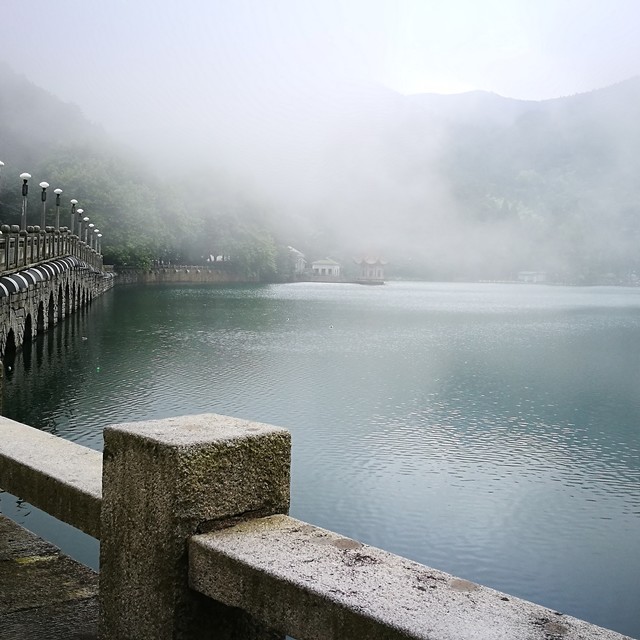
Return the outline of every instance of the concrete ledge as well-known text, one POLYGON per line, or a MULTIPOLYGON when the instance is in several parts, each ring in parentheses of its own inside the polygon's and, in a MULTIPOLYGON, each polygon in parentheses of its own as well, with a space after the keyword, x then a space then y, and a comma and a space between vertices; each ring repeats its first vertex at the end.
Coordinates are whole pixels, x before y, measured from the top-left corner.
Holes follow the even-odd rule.
POLYGON ((410 638, 428 640, 622 640, 625 636, 450 575, 285 516, 271 516, 250 521, 225 529, 192 537, 189 543, 189 581, 192 588, 209 597, 230 606, 242 608, 271 627, 301 640, 333 640, 338 637, 353 640, 406 640, 410 638))
POLYGON ((44 511, 96 538, 100 538, 100 517, 102 497, 102 457, 101 453, 0 416, 0 488, 19 496, 44 511))

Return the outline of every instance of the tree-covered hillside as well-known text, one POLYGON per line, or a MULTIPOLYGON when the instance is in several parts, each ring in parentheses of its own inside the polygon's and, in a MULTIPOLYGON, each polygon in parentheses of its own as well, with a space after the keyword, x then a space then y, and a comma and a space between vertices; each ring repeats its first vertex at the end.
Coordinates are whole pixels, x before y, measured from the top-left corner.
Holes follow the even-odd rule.
POLYGON ((344 228, 355 237, 359 236, 386 256, 397 274, 435 278, 512 279, 522 270, 546 271, 550 279, 568 282, 631 282, 640 276, 640 131, 640 77, 604 89, 559 99, 537 102, 519 101, 481 92, 445 96, 432 94, 396 98, 369 110, 343 134, 349 138, 349 145, 334 144, 332 175, 342 176, 328 183, 340 194, 333 204, 341 209, 341 217, 328 220, 333 228, 350 219, 344 228))
POLYGON ((454 186, 456 198, 467 217, 512 225, 514 240, 520 245, 521 267, 531 266, 556 271, 561 278, 592 280, 611 274, 620 279, 634 270, 640 276, 640 183, 637 179, 640 169, 640 78, 587 94, 538 103, 516 103, 507 108, 503 118, 494 117, 501 112, 501 105, 495 105, 493 123, 489 124, 486 118, 455 122, 451 126, 451 144, 443 156, 445 170, 454 186))
MULTIPOLYGON (((175 262, 199 263, 212 255, 232 256, 232 265, 247 276, 274 276, 276 249, 271 233, 253 204, 226 192, 214 194, 190 190, 183 182, 175 183, 176 169, 169 166, 165 182, 146 169, 141 158, 134 151, 115 144, 101 128, 88 122, 74 105, 66 104, 0 64, 0 159, 5 163, 0 172, 0 222, 11 224, 19 224, 21 201, 19 175, 23 172, 31 173, 28 218, 29 224, 39 224, 41 208, 38 183, 44 181, 51 184, 50 190, 62 187, 61 225, 70 225, 70 199, 75 198, 84 212, 103 233, 103 250, 106 262, 135 265, 147 264, 156 259, 175 262)), ((53 210, 53 193, 48 200, 53 210)))

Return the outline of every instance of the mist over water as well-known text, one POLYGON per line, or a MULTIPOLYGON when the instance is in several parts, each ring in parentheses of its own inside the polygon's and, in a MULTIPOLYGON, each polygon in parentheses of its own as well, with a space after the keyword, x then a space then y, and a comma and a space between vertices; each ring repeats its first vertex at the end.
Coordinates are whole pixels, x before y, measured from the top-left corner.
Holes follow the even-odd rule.
POLYGON ((212 235, 200 253, 205 256, 225 242, 215 235, 224 217, 255 223, 281 246, 293 245, 313 260, 330 255, 343 261, 365 254, 384 255, 403 276, 431 279, 514 279, 520 270, 546 271, 551 282, 635 284, 640 276, 637 247, 640 230, 637 214, 640 128, 636 115, 640 104, 640 46, 630 25, 638 24, 638 4, 628 0, 584 6, 572 0, 478 4, 465 0, 446 4, 353 0, 302 5, 288 0, 271 5, 249 0, 228 5, 201 2, 118 3, 81 13, 72 0, 51 4, 38 0, 27 7, 14 3, 0 26, 4 60, 13 70, 62 100, 39 107, 36 95, 3 79, 6 98, 0 105, 0 150, 11 181, 28 166, 10 166, 47 155, 46 171, 71 184, 77 176, 100 193, 86 193, 103 222, 126 219, 128 234, 153 236, 154 210, 167 206, 170 235, 197 218, 212 235), (112 145, 114 139, 126 147, 119 164, 134 158, 156 177, 156 185, 129 184, 126 166, 114 184, 100 185, 101 176, 84 175, 93 157, 68 171, 61 169, 89 139, 92 148, 112 145), (50 38, 47 28, 52 23, 74 27, 74 38, 50 38), (148 222, 113 215, 113 209, 139 212, 148 222), (87 122, 78 122, 79 111, 104 130, 98 135, 87 122), (161 187, 168 190, 146 209, 140 201, 153 199, 161 187))
MULTIPOLYGON (((118 288, 93 303, 90 311, 58 326, 18 360, 5 389, 5 415, 100 450, 102 429, 110 423, 204 412, 215 412, 284 426, 292 431, 292 515, 458 575, 635 636, 640 636, 636 605, 640 516, 639 376, 640 298, 639 289, 403 283, 379 287, 304 284, 221 288, 201 287, 118 288)), ((31 526, 35 523, 85 561, 96 561, 91 542, 80 541, 14 506, 6 495, 1 508, 31 526)))

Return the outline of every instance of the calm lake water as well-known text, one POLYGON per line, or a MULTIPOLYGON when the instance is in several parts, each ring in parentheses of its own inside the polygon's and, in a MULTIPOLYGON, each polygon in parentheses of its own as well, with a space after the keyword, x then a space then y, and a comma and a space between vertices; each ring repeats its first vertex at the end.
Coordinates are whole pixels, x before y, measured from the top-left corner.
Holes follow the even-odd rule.
MULTIPOLYGON (((640 289, 552 287, 529 285, 392 283, 380 288, 345 284, 293 284, 256 287, 120 287, 95 301, 90 310, 67 320, 19 356, 5 383, 4 415, 100 450, 103 426, 113 423, 212 411, 284 426, 293 432, 292 515, 451 573, 640 638, 640 289)), ((5 494, 0 494, 0 509, 64 547, 70 553, 95 567, 97 543, 5 494)))

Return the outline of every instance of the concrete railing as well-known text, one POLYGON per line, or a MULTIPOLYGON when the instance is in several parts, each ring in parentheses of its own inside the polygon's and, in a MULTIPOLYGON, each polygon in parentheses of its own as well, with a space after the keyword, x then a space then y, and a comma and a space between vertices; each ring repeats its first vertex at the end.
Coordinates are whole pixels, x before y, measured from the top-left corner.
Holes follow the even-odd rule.
POLYGON ((23 269, 51 259, 72 255, 99 270, 103 270, 102 255, 64 227, 57 229, 48 226, 44 231, 37 227, 28 227, 28 231, 20 231, 19 225, 1 225, 0 230, 0 273, 4 273, 23 269))
POLYGON ((290 452, 290 433, 277 427, 210 414, 112 426, 105 429, 104 455, 0 417, 0 486, 100 539, 100 637, 109 640, 154 640, 214 638, 255 640, 281 638, 288 633, 299 640, 388 639, 468 640, 481 638, 511 640, 621 640, 624 636, 439 571, 288 517, 290 452))

